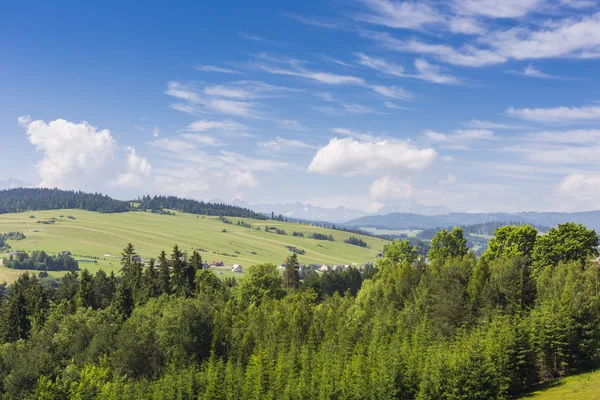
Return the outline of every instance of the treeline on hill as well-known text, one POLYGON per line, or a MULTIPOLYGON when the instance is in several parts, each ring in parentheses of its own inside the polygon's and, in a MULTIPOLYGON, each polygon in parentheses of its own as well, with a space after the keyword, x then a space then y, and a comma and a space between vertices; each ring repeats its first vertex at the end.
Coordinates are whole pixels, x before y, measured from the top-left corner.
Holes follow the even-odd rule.
POLYGON ((3 259, 3 265, 8 268, 15 269, 27 269, 43 271, 74 271, 79 270, 78 263, 69 255, 58 255, 54 256, 46 254, 44 251, 33 251, 30 255, 24 252, 18 252, 15 256, 11 255, 8 257, 3 259))
POLYGON ((169 209, 193 214, 197 214, 213 216, 224 216, 259 219, 263 220, 267 218, 264 215, 245 208, 224 204, 206 202, 189 199, 184 199, 173 196, 145 196, 137 200, 139 203, 138 208, 144 210, 169 209))
POLYGON ((130 245, 123 251, 121 276, 69 272, 55 289, 26 273, 4 291, 0 306, 0 396, 4 399, 406 399, 511 399, 529 390, 535 384, 600 366, 600 270, 593 260, 598 254, 598 235, 581 225, 563 224, 541 235, 531 226, 508 226, 498 229, 485 254, 478 259, 468 250, 463 229, 441 230, 432 239, 427 264, 409 241, 395 241, 387 245, 376 266, 317 274, 311 271, 301 280, 297 255, 289 257, 282 277, 273 264, 252 265, 239 283, 231 279, 221 282, 214 273, 202 268, 200 253, 185 254, 175 247, 169 257, 163 252, 146 267, 134 261, 135 250, 130 245))
POLYGON ((139 205, 133 207, 130 202, 117 200, 98 193, 86 193, 79 191, 69 191, 57 189, 37 188, 17 188, 19 189, 0 190, 0 214, 5 213, 21 212, 41 210, 76 209, 106 213, 117 213, 137 210, 141 210, 164 214, 173 214, 167 210, 175 210, 195 214, 214 216, 223 216, 252 218, 264 220, 266 216, 247 209, 235 206, 179 198, 172 196, 145 196, 138 200, 139 205))
POLYGON ((112 213, 125 212, 130 210, 130 205, 128 202, 116 200, 104 195, 97 193, 86 193, 79 191, 68 191, 56 189, 38 188, 15 188, 17 189, 0 190, 0 214, 5 213, 22 212, 38 210, 77 209, 107 213, 112 213))

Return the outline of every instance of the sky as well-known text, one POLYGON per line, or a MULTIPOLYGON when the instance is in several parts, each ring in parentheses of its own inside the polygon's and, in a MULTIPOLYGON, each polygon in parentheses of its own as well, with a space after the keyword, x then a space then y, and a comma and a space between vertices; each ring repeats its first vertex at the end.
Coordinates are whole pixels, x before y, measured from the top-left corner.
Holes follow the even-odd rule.
POLYGON ((250 203, 302 202, 325 207, 343 206, 372 213, 385 205, 411 204, 442 205, 459 212, 580 211, 600 208, 600 3, 592 0, 462 0, 409 2, 387 0, 163 2, 36 2, 26 1, 4 3, 0 18, 0 132, 2 146, 0 179, 16 178, 34 185, 101 192, 126 200, 146 194, 166 194, 198 199, 244 200, 250 203))

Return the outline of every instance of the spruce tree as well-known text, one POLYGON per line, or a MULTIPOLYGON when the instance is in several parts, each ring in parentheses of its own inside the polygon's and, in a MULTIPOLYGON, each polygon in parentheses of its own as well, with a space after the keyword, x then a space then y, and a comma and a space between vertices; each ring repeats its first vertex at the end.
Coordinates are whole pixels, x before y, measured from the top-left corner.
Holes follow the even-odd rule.
POLYGON ((158 258, 159 266, 158 278, 159 286, 158 284, 159 289, 159 293, 164 294, 171 294, 171 277, 170 264, 165 251, 163 250, 160 254, 158 258))
POLYGON ((287 257, 286 262, 286 266, 283 274, 283 278, 282 285, 284 289, 294 289, 298 288, 299 284, 299 264, 297 258, 297 254, 293 253, 291 256, 287 257))

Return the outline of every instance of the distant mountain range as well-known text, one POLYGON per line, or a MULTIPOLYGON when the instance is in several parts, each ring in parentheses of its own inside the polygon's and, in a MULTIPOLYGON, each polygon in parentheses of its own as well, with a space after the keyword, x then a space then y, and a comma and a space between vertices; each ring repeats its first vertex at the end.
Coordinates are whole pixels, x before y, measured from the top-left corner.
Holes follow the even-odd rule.
POLYGON ((585 212, 568 213, 550 212, 531 212, 509 213, 479 213, 475 214, 465 213, 450 213, 442 215, 432 216, 420 215, 412 213, 393 213, 386 215, 365 216, 340 224, 345 227, 362 228, 372 228, 393 230, 410 229, 425 229, 463 225, 469 225, 495 221, 502 222, 523 222, 550 227, 567 222, 581 223, 592 229, 600 232, 600 211, 589 211, 585 212))
POLYGON ((33 186, 27 183, 16 179, 10 178, 6 180, 0 180, 0 190, 12 189, 17 188, 26 188, 31 187, 33 186))
POLYGON ((369 213, 344 207, 328 208, 315 206, 299 202, 283 204, 279 203, 265 203, 253 204, 240 200, 234 200, 231 204, 246 208, 260 213, 282 215, 289 218, 312 221, 325 221, 333 223, 340 223, 371 215, 384 215, 395 212, 398 213, 411 213, 431 216, 445 214, 452 211, 442 206, 427 206, 419 204, 413 204, 393 206, 386 206, 374 213, 369 213))

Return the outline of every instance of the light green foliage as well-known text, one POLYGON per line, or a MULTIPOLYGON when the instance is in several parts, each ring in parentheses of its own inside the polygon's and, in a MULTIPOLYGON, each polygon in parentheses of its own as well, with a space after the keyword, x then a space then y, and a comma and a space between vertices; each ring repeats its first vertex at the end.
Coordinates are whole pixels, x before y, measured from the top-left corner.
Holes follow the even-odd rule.
POLYGON ((465 255, 468 253, 468 249, 464 235, 463 229, 459 227, 455 227, 450 233, 447 230, 443 229, 435 235, 431 241, 431 247, 428 255, 428 259, 433 262, 438 260, 443 261, 451 257, 460 257, 465 255))
POLYGON ((509 225, 497 229, 494 236, 489 242, 487 250, 483 253, 483 258, 490 260, 501 258, 510 258, 519 255, 523 256, 526 260, 531 260, 538 235, 538 231, 534 228, 528 225, 515 226, 509 225))
POLYGON ((555 228, 551 228, 546 235, 540 236, 537 241, 533 254, 533 262, 534 268, 538 270, 547 266, 555 266, 562 262, 577 261, 582 267, 592 256, 598 256, 598 249, 599 239, 597 234, 594 230, 590 230, 581 224, 569 223, 565 223, 555 228))

